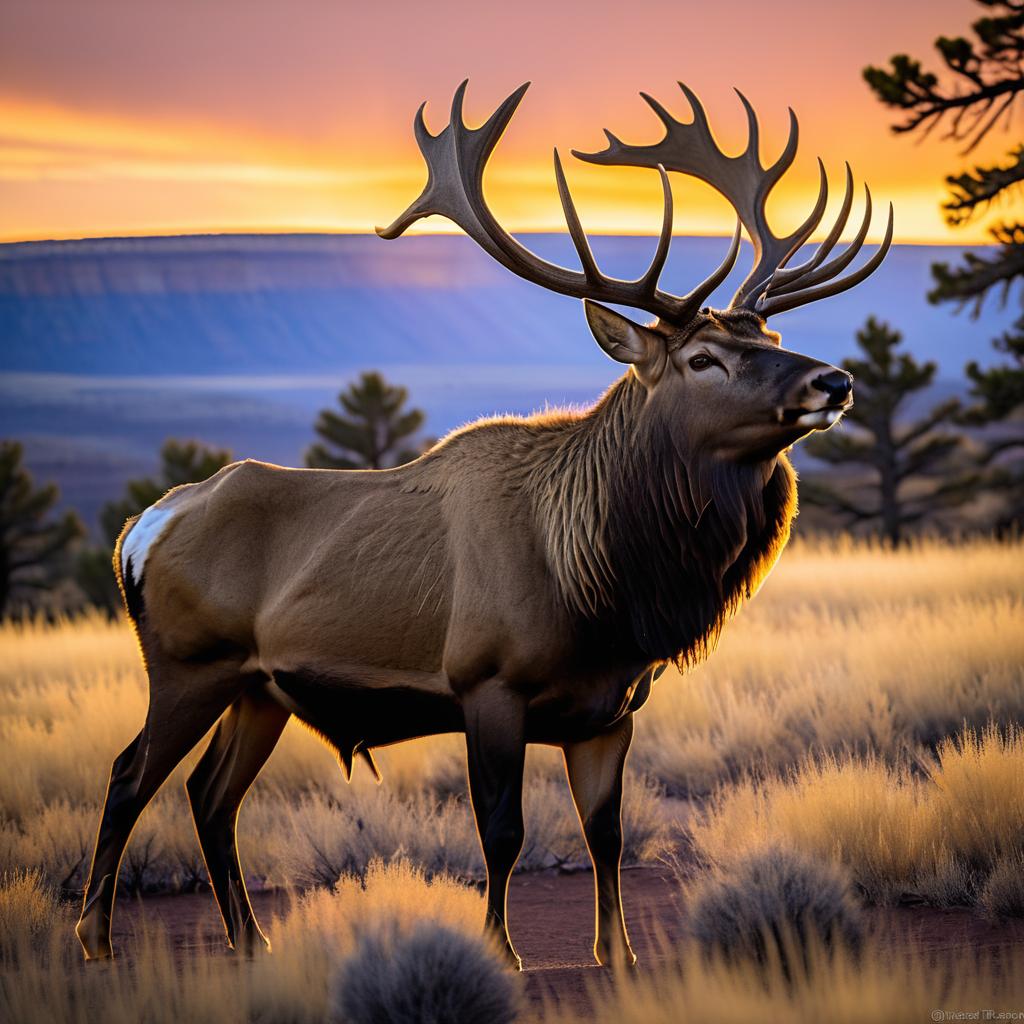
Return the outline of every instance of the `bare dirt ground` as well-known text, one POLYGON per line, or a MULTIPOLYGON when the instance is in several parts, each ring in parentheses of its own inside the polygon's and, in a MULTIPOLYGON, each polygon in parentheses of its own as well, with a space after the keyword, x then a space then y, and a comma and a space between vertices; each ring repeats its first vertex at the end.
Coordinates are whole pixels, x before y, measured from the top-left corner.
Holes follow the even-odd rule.
MULTIPOLYGON (((612 978, 592 961, 594 899, 592 875, 587 871, 572 874, 546 873, 515 875, 510 889, 510 918, 513 937, 524 964, 528 997, 537 1006, 550 1001, 584 1013, 612 978)), ((1008 947, 1024 948, 1024 920, 992 925, 972 911, 905 907, 869 911, 870 926, 880 941, 895 952, 933 960, 971 958, 1001 963, 1008 947)), ((214 955, 226 955, 223 932, 212 894, 196 894, 119 900, 114 932, 115 947, 129 958, 143 922, 166 927, 174 945, 181 950, 201 948, 214 955)), ((676 883, 670 871, 659 866, 623 870, 623 899, 632 943, 642 968, 665 959, 665 940, 672 944, 685 940, 686 930, 676 897, 676 883)), ((291 896, 280 892, 265 892, 252 894, 256 914, 273 937, 273 917, 286 909, 291 896)))

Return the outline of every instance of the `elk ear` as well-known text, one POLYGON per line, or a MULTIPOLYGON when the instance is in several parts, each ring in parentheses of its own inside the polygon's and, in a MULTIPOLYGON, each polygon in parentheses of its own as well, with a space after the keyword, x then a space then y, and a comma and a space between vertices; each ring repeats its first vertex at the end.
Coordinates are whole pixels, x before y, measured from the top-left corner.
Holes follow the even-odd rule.
POLYGON ((635 323, 626 317, 592 300, 583 299, 584 308, 588 323, 597 342, 609 357, 619 362, 631 364, 635 367, 637 374, 644 383, 654 383, 663 372, 667 354, 665 340, 656 330, 635 323))

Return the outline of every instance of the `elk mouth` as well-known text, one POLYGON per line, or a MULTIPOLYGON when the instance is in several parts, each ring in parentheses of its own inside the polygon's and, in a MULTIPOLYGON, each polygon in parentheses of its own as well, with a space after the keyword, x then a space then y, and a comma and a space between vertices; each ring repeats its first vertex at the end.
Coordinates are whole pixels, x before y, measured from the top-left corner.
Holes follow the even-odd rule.
POLYGON ((814 430, 821 430, 830 428, 840 419, 844 412, 852 406, 852 400, 839 405, 828 406, 811 410, 801 407, 784 409, 780 418, 782 424, 786 426, 794 426, 814 430))

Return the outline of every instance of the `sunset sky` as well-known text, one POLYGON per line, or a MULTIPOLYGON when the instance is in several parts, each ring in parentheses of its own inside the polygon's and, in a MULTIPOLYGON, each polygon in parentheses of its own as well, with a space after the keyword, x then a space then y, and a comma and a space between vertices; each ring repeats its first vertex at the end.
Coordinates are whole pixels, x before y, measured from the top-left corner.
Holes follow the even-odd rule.
MULTIPOLYGON (((773 159, 784 141, 787 104, 795 108, 801 123, 801 153, 769 207, 780 230, 801 220, 815 197, 815 155, 825 159, 837 206, 844 158, 879 200, 894 201, 898 241, 963 242, 984 240, 984 221, 952 232, 939 214, 944 175, 1004 152, 1021 131, 998 132, 968 159, 939 135, 923 143, 890 134, 894 113, 877 103, 861 79, 861 69, 901 51, 932 60, 934 37, 964 33, 982 9, 966 0, 773 0, 706 2, 639 0, 624 4, 520 0, 516 4, 353 2, 349 0, 174 0, 0 0, 0 238, 5 240, 152 233, 303 230, 363 232, 390 221, 419 193, 425 174, 411 131, 412 114, 424 98, 432 131, 444 125, 453 88, 467 75, 471 80, 466 115, 478 122, 523 80, 534 84, 494 156, 486 180, 494 211, 514 230, 562 230, 562 220, 551 168, 551 147, 561 148, 582 218, 589 230, 640 233, 656 231, 661 203, 657 176, 648 170, 596 168, 568 158, 569 148, 601 149, 605 125, 630 142, 656 141, 661 126, 636 93, 650 91, 685 121, 688 109, 674 82, 681 77, 702 96, 721 142, 733 151, 744 142, 744 118, 731 86, 742 88, 761 114, 764 157, 773 159)), ((703 185, 676 182, 678 233, 731 233, 733 218, 727 206, 703 185)), ((445 223, 430 219, 424 227, 444 231, 445 223)))

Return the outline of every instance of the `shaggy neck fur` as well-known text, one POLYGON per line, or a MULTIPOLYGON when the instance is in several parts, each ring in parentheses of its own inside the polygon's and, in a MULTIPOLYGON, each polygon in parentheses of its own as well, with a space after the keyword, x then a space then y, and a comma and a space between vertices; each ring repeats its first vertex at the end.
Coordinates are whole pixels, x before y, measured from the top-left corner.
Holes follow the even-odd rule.
POLYGON ((535 446, 527 475, 550 564, 568 606, 587 619, 601 621, 652 660, 672 660, 681 665, 699 660, 712 648, 726 619, 756 590, 785 546, 796 505, 795 477, 785 456, 747 464, 718 460, 691 450, 645 410, 646 391, 630 372, 615 384, 593 410, 549 435, 549 443, 535 446))

